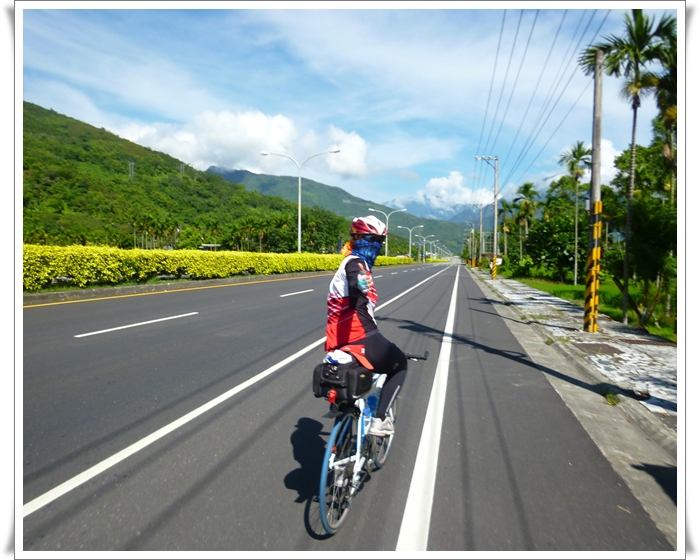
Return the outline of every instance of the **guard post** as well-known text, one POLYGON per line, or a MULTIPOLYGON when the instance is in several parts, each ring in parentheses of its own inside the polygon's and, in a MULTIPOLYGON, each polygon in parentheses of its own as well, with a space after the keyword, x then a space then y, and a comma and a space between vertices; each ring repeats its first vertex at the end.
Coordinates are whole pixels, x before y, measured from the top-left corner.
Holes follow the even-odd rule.
POLYGON ((591 166, 590 203, 589 236, 585 299, 584 306, 584 332, 598 332, 597 320, 599 301, 599 281, 601 250, 602 224, 602 206, 600 182, 600 172, 601 160, 600 156, 601 136, 602 84, 603 50, 597 50, 595 64, 594 89, 593 134, 591 166))

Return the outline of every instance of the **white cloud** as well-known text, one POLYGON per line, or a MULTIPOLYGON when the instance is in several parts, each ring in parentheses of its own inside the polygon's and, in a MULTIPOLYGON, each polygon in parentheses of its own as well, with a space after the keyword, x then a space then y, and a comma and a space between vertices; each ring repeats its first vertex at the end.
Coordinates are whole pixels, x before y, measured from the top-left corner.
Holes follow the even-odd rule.
MULTIPOLYGON (((600 180, 601 184, 609 184, 618 172, 614 165, 614 159, 622 153, 622 151, 615 148, 610 140, 602 139, 601 142, 601 150, 600 154, 601 160, 601 173, 600 180)), ((590 182, 591 178, 591 174, 587 171, 583 177, 581 182, 590 182)))
POLYGON ((340 153, 327 158, 327 163, 331 172, 337 173, 344 177, 354 176, 363 177, 368 174, 367 161, 367 157, 369 146, 367 142, 355 132, 347 133, 331 124, 329 131, 329 138, 334 149, 340 149, 340 153))
MULTIPOLYGON (((254 172, 263 173, 297 175, 288 158, 261 155, 262 151, 287 155, 302 166, 308 154, 312 154, 330 149, 340 149, 340 153, 327 156, 313 166, 316 175, 320 169, 327 168, 327 172, 345 177, 364 177, 368 172, 366 163, 369 144, 355 132, 348 133, 334 126, 330 125, 327 137, 319 138, 313 130, 306 131, 301 138, 293 120, 283 115, 270 116, 258 111, 248 111, 240 113, 207 111, 194 116, 191 121, 183 125, 164 123, 147 124, 131 123, 125 126, 111 127, 115 133, 134 142, 171 155, 188 163, 197 169, 204 170, 214 165, 231 169, 246 169, 254 172)), ((305 166, 304 175, 309 175, 305 166)))
POLYGON ((158 123, 151 125, 131 124, 114 131, 119 135, 140 144, 169 154, 190 164, 197 169, 204 170, 213 165, 229 168, 274 171, 281 167, 282 163, 278 158, 263 158, 261 151, 289 153, 289 149, 298 137, 298 133, 292 120, 282 115, 269 116, 255 110, 236 114, 226 111, 218 113, 208 111, 194 116, 191 122, 181 125, 158 123))
POLYGON ((465 177, 457 171, 453 171, 446 177, 431 178, 424 189, 419 190, 414 196, 397 199, 395 203, 409 204, 413 203, 425 205, 431 209, 441 211, 454 211, 465 205, 476 204, 484 205, 493 202, 493 189, 481 189, 473 190, 465 186, 465 177))

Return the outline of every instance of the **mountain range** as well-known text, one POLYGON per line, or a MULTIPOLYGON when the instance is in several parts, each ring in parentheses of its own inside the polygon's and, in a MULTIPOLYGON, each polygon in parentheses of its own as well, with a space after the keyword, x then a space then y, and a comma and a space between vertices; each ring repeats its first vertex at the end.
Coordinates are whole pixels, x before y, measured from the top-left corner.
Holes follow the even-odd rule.
MULTIPOLYGON (((357 197, 338 187, 331 186, 308 179, 302 178, 302 205, 317 206, 349 219, 371 213, 369 208, 379 209, 386 214, 393 213, 397 208, 357 197)), ((462 251, 465 234, 465 220, 440 220, 414 215, 408 207, 406 212, 395 212, 389 217, 389 226, 392 233, 408 237, 408 232, 399 228, 414 228, 423 224, 423 228, 413 230, 413 235, 430 236, 441 241, 446 247, 456 254, 462 251)), ((258 174, 245 170, 234 170, 213 166, 207 169, 207 173, 217 174, 234 183, 244 185, 246 189, 270 196, 278 196, 291 202, 298 202, 298 177, 258 174)), ((377 217, 386 221, 380 213, 376 213, 377 217)), ((475 217, 478 228, 478 210, 475 217)), ((413 241, 419 240, 414 237, 413 241)))

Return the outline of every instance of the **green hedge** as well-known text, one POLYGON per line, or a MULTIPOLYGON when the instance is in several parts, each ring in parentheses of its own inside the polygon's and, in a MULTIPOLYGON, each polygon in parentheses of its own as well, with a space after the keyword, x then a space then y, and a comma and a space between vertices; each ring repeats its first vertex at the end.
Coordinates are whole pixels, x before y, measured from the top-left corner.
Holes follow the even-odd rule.
MULTIPOLYGON (((261 275, 314 271, 333 270, 338 267, 343 257, 338 254, 325 254, 303 253, 281 254, 226 251, 212 252, 193 250, 146 250, 138 249, 126 250, 112 247, 90 246, 47 246, 24 244, 23 249, 23 286, 25 291, 34 292, 51 285, 53 281, 58 280, 69 286, 85 287, 91 284, 114 285, 129 282, 144 282, 163 276, 198 279, 226 278, 246 273, 261 275)), ((379 256, 376 262, 377 266, 413 263, 413 259, 379 256)))

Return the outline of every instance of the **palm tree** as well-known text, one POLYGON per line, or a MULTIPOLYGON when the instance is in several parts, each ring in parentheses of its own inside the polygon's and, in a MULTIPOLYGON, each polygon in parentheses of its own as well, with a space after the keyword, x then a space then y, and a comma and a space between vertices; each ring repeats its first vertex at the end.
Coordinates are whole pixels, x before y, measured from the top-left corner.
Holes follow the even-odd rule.
POLYGON ((625 14, 625 33, 620 37, 613 35, 605 37, 603 41, 586 48, 579 58, 579 64, 588 76, 595 71, 595 55, 598 50, 604 51, 603 67, 606 74, 618 77, 623 76, 625 80, 621 92, 622 96, 631 102, 633 114, 630 171, 630 181, 628 191, 628 207, 625 231, 624 279, 622 305, 622 322, 627 325, 629 270, 629 243, 631 235, 631 213, 633 201, 636 145, 637 111, 641 104, 641 98, 650 92, 654 86, 653 75, 645 71, 646 66, 658 58, 665 38, 671 36, 675 28, 675 19, 670 16, 664 16, 655 28, 653 19, 649 19, 641 9, 634 9, 631 14, 625 14))
POLYGON ((589 169, 591 165, 591 157, 592 153, 591 148, 585 148, 582 141, 577 141, 575 145, 563 152, 558 162, 561 166, 563 164, 573 179, 575 184, 575 235, 574 240, 575 244, 574 253, 574 285, 577 285, 578 271, 578 193, 578 185, 580 177, 584 174, 586 166, 589 169))
POLYGON ((528 237, 528 226, 531 220, 534 216, 537 208, 537 201, 538 193, 533 183, 525 183, 519 187, 515 193, 519 195, 513 201, 514 203, 520 201, 520 214, 525 226, 525 237, 528 237))
POLYGON ((507 241, 508 223, 512 213, 515 208, 513 204, 509 202, 505 199, 501 199, 501 208, 499 214, 503 220, 504 244, 504 254, 507 258, 507 241))

